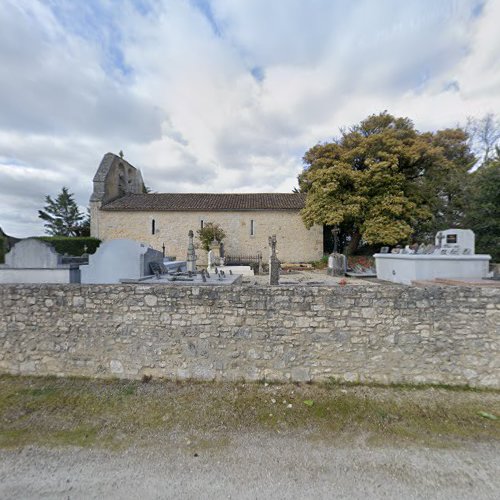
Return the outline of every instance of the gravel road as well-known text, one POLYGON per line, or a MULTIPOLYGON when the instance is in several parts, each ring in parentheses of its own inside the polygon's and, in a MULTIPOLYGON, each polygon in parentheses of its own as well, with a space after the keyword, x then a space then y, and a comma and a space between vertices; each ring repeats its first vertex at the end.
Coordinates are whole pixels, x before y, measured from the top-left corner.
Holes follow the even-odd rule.
POLYGON ((360 437, 355 443, 327 443, 310 439, 303 430, 298 435, 240 434, 229 439, 222 445, 212 446, 167 436, 154 446, 136 446, 126 451, 115 452, 93 449, 69 448, 49 449, 33 447, 0 451, 0 499, 52 498, 56 499, 105 498, 115 499, 138 498, 142 500, 161 498, 228 498, 257 499, 306 498, 445 499, 499 499, 500 485, 499 443, 468 444, 458 449, 430 449, 414 446, 369 447, 360 437))

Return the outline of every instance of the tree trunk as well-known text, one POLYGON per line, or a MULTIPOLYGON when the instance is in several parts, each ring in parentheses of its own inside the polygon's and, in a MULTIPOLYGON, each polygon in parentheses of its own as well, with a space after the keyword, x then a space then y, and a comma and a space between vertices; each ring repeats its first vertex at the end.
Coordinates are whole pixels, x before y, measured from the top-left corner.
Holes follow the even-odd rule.
POLYGON ((358 248, 361 241, 361 234, 356 230, 355 229, 351 237, 351 241, 349 243, 347 247, 346 254, 348 255, 352 255, 358 248))

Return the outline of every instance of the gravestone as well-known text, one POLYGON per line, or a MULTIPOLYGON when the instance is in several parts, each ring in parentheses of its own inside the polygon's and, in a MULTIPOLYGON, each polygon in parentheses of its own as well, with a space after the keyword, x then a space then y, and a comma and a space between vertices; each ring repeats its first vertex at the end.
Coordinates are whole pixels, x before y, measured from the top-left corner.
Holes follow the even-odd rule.
POLYGON ((12 249, 5 256, 5 264, 11 268, 56 268, 62 264, 62 256, 56 252, 51 245, 43 241, 33 238, 29 238, 20 241, 12 247, 12 249))
POLYGON ((17 242, 5 256, 5 264, 0 264, 0 283, 80 283, 80 278, 79 263, 83 259, 61 256, 49 243, 33 238, 27 238, 17 242))
POLYGON ((195 253, 195 249, 193 240, 194 236, 194 234, 192 230, 190 230, 188 234, 189 242, 188 241, 187 260, 187 271, 192 273, 196 272, 196 263, 197 257, 195 253))
POLYGON ((123 279, 139 279, 151 275, 150 264, 153 263, 163 264, 163 253, 153 249, 144 244, 132 240, 122 239, 104 241, 99 247, 95 254, 89 256, 89 264, 81 266, 81 282, 91 284, 119 283, 123 279))
POLYGON ((469 255, 473 255, 475 252, 475 236, 473 231, 468 229, 446 229, 448 230, 439 231, 435 238, 435 243, 440 247, 458 249, 461 254, 465 248, 469 250, 469 255))
POLYGON ((346 256, 342 254, 336 253, 331 253, 328 258, 328 263, 327 274, 331 276, 344 276, 346 271, 346 256))
POLYGON ((269 237, 270 256, 269 259, 269 285, 279 285, 280 262, 276 254, 276 247, 277 239, 275 235, 269 237))

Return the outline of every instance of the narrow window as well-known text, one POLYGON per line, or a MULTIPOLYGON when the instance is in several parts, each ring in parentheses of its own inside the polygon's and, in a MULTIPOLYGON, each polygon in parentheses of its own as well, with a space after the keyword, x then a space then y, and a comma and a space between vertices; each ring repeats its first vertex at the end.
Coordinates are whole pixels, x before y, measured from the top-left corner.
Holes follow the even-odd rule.
POLYGON ((255 235, 255 225, 254 220, 251 220, 250 223, 250 235, 253 236, 255 235))
POLYGON ((201 230, 202 229, 204 228, 204 220, 201 220, 200 223, 201 230))
POLYGON ((152 219, 151 228, 151 234, 154 235, 155 233, 155 219, 152 219))

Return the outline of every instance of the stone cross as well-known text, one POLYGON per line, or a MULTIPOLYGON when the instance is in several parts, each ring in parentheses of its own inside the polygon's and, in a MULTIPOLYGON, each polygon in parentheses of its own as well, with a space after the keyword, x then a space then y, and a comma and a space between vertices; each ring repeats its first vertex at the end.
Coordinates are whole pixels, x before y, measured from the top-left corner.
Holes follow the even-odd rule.
POLYGON ((195 253, 194 242, 193 243, 194 234, 192 230, 190 230, 188 234, 189 241, 188 245, 187 256, 187 271, 193 273, 197 272, 196 271, 196 262, 197 258, 195 253))
POLYGON ((338 253, 338 235, 340 231, 339 227, 338 225, 334 225, 331 231, 333 236, 334 242, 333 253, 338 253))
POLYGON ((279 280, 280 264, 281 264, 276 255, 276 247, 277 239, 275 235, 269 237, 268 241, 269 241, 270 250, 269 265, 269 285, 279 285, 279 280))

